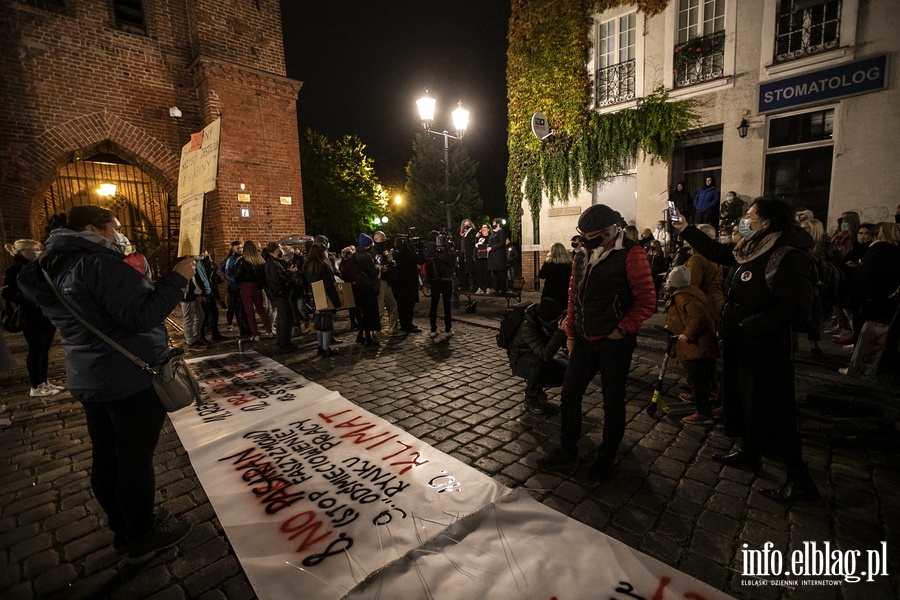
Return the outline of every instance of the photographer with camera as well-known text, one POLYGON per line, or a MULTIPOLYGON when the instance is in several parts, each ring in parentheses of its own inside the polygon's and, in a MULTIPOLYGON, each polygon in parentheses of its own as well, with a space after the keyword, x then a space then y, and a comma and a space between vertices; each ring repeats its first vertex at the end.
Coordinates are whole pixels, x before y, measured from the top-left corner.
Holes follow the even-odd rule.
POLYGON ((437 341, 441 341, 437 328, 437 316, 438 302, 443 300, 444 320, 444 340, 452 335, 451 310, 452 282, 455 262, 453 254, 448 247, 448 235, 434 230, 429 233, 428 242, 424 254, 425 258, 426 276, 431 287, 430 325, 431 337, 437 341))

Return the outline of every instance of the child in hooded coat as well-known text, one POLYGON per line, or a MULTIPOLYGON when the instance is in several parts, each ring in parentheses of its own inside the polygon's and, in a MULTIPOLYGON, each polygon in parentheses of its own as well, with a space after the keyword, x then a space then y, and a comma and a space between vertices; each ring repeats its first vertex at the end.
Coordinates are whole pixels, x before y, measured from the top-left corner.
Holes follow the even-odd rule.
POLYGON ((666 286, 671 296, 666 305, 666 329, 679 338, 673 347, 671 357, 682 361, 696 405, 696 412, 682 419, 683 423, 697 425, 714 425, 709 397, 712 383, 711 373, 714 373, 714 364, 719 352, 714 319, 707 305, 705 294, 695 285, 691 285, 691 271, 684 266, 675 266, 667 277, 666 286))

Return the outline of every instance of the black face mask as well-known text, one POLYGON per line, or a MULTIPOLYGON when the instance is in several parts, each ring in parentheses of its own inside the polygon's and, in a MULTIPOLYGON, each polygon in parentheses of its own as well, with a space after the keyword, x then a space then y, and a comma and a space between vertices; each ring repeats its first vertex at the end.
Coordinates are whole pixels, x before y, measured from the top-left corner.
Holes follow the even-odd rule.
POLYGON ((618 230, 614 230, 610 235, 604 234, 598 235, 591 239, 586 239, 582 236, 581 244, 585 247, 592 250, 605 245, 613 239, 618 234, 618 230))
POLYGON ((578 248, 580 244, 579 242, 572 242, 571 245, 572 248, 578 248))
POLYGON ((374 248, 376 253, 380 254, 384 252, 386 246, 386 242, 375 242, 374 244, 374 248))
POLYGON ((592 250, 597 248, 603 244, 604 240, 604 236, 600 235, 590 239, 583 238, 581 244, 583 246, 587 248, 592 250))

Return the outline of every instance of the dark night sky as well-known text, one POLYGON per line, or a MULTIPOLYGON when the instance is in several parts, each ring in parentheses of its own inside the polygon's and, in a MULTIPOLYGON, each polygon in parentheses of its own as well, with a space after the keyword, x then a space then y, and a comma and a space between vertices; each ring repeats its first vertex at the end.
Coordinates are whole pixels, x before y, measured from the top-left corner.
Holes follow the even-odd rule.
POLYGON ((398 190, 405 180, 404 169, 412 154, 412 139, 421 126, 415 102, 427 88, 438 101, 434 129, 453 129, 450 114, 459 99, 471 113, 464 143, 471 157, 480 163, 478 177, 487 213, 494 215, 505 214, 504 185, 507 159, 506 142, 506 34, 510 8, 507 0, 313 0, 281 0, 287 75, 304 83, 298 98, 298 119, 301 130, 306 127, 334 136, 350 134, 361 138, 382 182, 391 191, 398 190))

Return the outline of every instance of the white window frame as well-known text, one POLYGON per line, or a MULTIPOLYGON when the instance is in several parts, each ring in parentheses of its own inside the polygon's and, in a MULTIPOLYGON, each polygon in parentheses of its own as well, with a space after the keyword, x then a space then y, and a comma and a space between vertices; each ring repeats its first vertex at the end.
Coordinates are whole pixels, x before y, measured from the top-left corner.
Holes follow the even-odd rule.
MULTIPOLYGON (((664 63, 664 84, 669 93, 670 98, 677 99, 690 97, 706 93, 712 90, 717 90, 734 86, 736 43, 735 29, 736 25, 736 0, 716 0, 723 5, 724 17, 725 43, 723 65, 723 77, 712 81, 681 88, 674 88, 674 76, 673 72, 674 64, 673 50, 675 46, 685 40, 679 40, 679 30, 680 2, 672 2, 666 9, 663 16, 665 20, 664 63)), ((703 36, 715 31, 702 31, 703 36)), ((703 19, 704 24, 712 21, 709 19, 703 19)), ((700 4, 705 4, 706 0, 699 0, 700 4)))
POLYGON ((625 6, 608 10, 601 14, 595 14, 593 32, 593 50, 588 66, 592 84, 591 108, 600 113, 612 112, 637 106, 638 100, 644 96, 644 37, 641 33, 642 17, 633 6, 625 6), (604 107, 596 107, 596 72, 601 66, 600 30, 602 25, 615 23, 615 48, 613 52, 617 59, 614 65, 631 59, 631 57, 622 57, 622 48, 620 44, 620 20, 634 16, 634 25, 633 34, 634 42, 631 46, 635 67, 634 99, 604 107))
POLYGON ((859 0, 842 0, 840 38, 838 47, 829 51, 781 63, 774 63, 776 20, 779 0, 764 2, 763 15, 763 24, 760 45, 760 80, 764 81, 771 78, 779 78, 816 68, 820 68, 854 60, 855 57, 859 0))
POLYGON ((677 28, 676 43, 680 44, 693 37, 705 36, 726 28, 724 15, 726 0, 677 0, 677 28), (685 28, 681 27, 681 20, 685 12, 688 20, 685 28), (715 15, 715 9, 721 7, 721 15, 715 15), (712 6, 713 15, 707 14, 712 6), (719 24, 722 27, 717 27, 717 20, 719 24), (686 3, 687 7, 682 6, 686 3))

